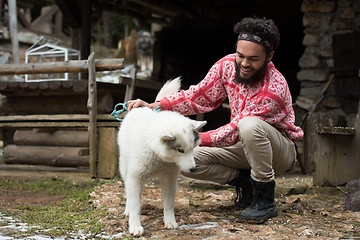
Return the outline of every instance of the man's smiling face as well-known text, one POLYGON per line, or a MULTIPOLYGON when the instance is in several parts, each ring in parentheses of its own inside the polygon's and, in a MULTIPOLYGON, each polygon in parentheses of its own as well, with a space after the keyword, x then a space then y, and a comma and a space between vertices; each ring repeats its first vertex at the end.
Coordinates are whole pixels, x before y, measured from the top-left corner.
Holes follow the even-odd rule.
POLYGON ((253 85, 260 81, 263 77, 267 68, 267 64, 271 59, 275 51, 272 51, 268 57, 264 49, 261 45, 254 43, 250 41, 242 40, 237 41, 236 57, 235 61, 236 73, 236 81, 252 86, 253 85))

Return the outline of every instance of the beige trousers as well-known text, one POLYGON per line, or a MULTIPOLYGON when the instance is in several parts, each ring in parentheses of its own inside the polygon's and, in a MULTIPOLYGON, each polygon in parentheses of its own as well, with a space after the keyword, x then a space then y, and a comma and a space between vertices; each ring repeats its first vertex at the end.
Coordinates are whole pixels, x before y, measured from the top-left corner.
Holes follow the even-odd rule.
POLYGON ((204 180, 208 180, 222 184, 226 184, 238 176, 240 169, 251 169, 251 176, 253 180, 260 182, 268 182, 274 179, 275 175, 283 173, 294 165, 296 161, 295 143, 268 123, 257 118, 251 117, 246 117, 241 119, 238 125, 239 137, 239 142, 233 146, 221 148, 213 147, 198 147, 194 149, 194 156, 197 168, 196 172, 188 173, 181 173, 185 176, 192 178, 204 180))

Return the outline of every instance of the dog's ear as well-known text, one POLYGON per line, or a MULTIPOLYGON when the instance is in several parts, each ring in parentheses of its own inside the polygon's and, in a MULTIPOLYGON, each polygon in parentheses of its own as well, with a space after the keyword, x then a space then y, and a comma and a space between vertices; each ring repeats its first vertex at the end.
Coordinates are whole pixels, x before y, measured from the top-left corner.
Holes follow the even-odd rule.
POLYGON ((193 129, 196 131, 197 131, 201 128, 207 124, 207 121, 198 121, 192 120, 193 129))
POLYGON ((160 141, 167 142, 175 140, 175 136, 174 136, 170 134, 166 135, 163 135, 160 139, 162 140, 160 141))

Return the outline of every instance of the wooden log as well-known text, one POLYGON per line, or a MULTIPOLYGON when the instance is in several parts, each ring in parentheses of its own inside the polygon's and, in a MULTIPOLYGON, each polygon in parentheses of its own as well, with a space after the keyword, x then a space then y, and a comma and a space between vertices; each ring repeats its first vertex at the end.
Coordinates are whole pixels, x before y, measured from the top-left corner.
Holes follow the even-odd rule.
POLYGON ((23 164, 44 165, 64 167, 69 167, 88 166, 89 164, 88 148, 76 147, 64 147, 42 146, 27 146, 11 145, 7 145, 4 149, 4 162, 8 164, 23 164))
MULTIPOLYGON (((87 128, 88 126, 88 122, 68 121, 64 122, 60 122, 56 121, 57 122, 49 121, 44 121, 42 122, 0 122, 0 127, 3 128, 87 128)), ((103 124, 107 126, 110 124, 103 124)), ((111 126, 113 126, 112 123, 111 126)))
MULTIPOLYGON (((55 115, 26 115, 0 116, 0 128, 88 128, 89 124, 89 114, 69 114, 71 115, 63 114, 57 114, 55 115)), ((97 123, 98 127, 113 127, 117 128, 120 126, 120 122, 115 119, 114 117, 109 114, 99 114, 97 117, 97 123)), ((123 118, 127 113, 123 113, 119 115, 119 118, 123 118)))
MULTIPOLYGON (((1 105, 1 111, 6 114, 85 114, 89 112, 86 106, 87 100, 87 95, 71 96, 37 96, 7 97, 5 102, 1 105)), ((111 113, 114 105, 112 96, 108 94, 98 96, 98 113, 111 113)))
POLYGON ((37 129, 19 129, 21 130, 16 130, 14 136, 13 140, 15 145, 50 146, 58 146, 81 147, 88 147, 88 131, 63 130, 59 130, 52 132, 48 132, 40 131, 37 129))
MULTIPOLYGON (((69 121, 63 122, 55 121, 57 122, 49 121, 45 121, 43 122, 10 122, 4 123, 0 122, 0 128, 84 128, 84 127, 88 128, 89 126, 89 122, 69 121)), ((101 122, 97 123, 98 128, 99 127, 119 127, 120 125, 119 121, 112 121, 110 122, 101 122)))
MULTIPOLYGON (((0 75, 6 75, 27 74, 50 73, 66 73, 64 72, 84 73, 88 72, 88 60, 68 60, 70 61, 56 62, 30 63, 24 64, 0 64, 0 75)), ((124 60, 123 58, 115 58, 111 59, 101 59, 95 60, 95 67, 96 71, 109 71, 113 70, 122 69, 124 60)))

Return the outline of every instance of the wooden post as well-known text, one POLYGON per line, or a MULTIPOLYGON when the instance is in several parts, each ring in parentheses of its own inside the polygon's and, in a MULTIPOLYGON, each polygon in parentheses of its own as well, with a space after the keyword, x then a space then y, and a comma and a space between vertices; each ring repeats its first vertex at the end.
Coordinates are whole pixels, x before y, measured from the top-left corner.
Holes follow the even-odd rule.
POLYGON ((126 86, 126 91, 125 95, 124 102, 126 102, 133 99, 135 90, 136 78, 137 70, 136 72, 136 67, 135 67, 130 70, 130 72, 131 84, 126 86))
POLYGON ((97 124, 96 120, 97 114, 97 94, 96 81, 95 58, 95 54, 94 52, 89 55, 88 61, 88 102, 87 104, 89 112, 89 145, 90 157, 89 161, 90 171, 90 176, 93 178, 97 178, 97 124))
POLYGON ((12 52, 13 62, 16 63, 20 63, 19 52, 18 32, 17 23, 17 11, 16 0, 10 0, 8 1, 9 7, 9 12, 10 24, 10 28, 12 47, 12 52))
POLYGON ((118 129, 115 127, 99 127, 98 150, 98 177, 101 178, 111 179, 117 176, 118 170, 118 148, 116 138, 118 129))

